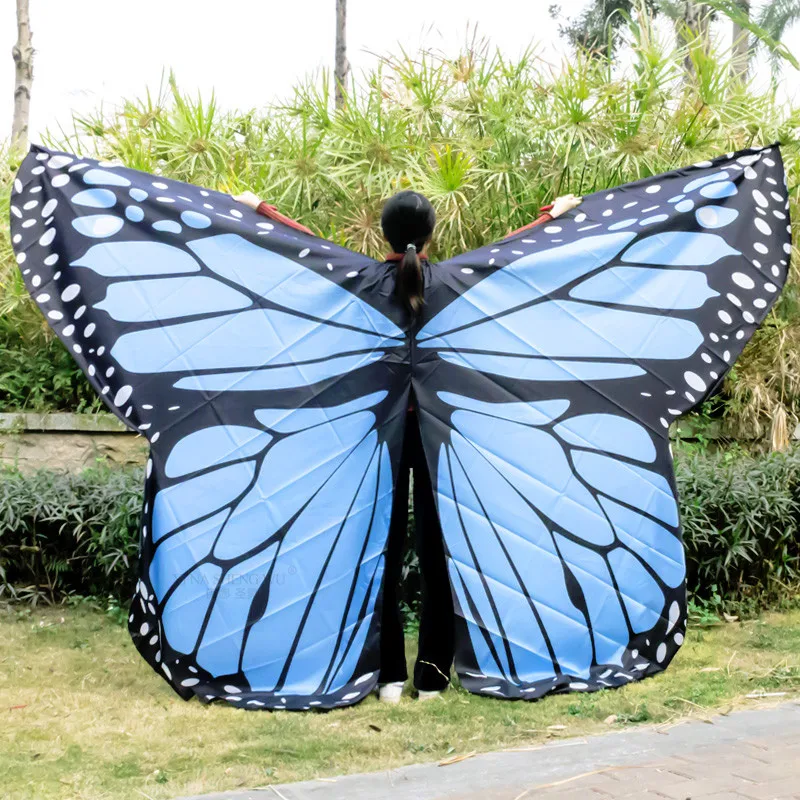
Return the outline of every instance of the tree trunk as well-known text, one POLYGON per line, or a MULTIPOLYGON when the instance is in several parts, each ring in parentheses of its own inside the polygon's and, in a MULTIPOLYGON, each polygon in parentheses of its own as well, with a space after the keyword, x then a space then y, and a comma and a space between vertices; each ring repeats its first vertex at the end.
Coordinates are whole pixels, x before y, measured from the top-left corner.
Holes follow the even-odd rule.
MULTIPOLYGON (((751 50, 749 42, 749 32, 744 28, 735 22, 732 22, 732 44, 731 67, 732 76, 737 79, 743 82, 747 80, 751 50)), ((743 13, 750 17, 750 0, 737 0, 737 4, 743 13)))
POLYGON ((345 89, 349 66, 346 54, 346 0, 336 0, 336 34, 335 57, 335 105, 337 110, 343 108, 345 101, 345 89))
POLYGON ((18 35, 17 41, 12 50, 15 68, 14 110, 11 137, 11 148, 26 148, 28 141, 30 103, 33 75, 33 57, 32 36, 30 28, 29 5, 29 0, 16 0, 18 35))

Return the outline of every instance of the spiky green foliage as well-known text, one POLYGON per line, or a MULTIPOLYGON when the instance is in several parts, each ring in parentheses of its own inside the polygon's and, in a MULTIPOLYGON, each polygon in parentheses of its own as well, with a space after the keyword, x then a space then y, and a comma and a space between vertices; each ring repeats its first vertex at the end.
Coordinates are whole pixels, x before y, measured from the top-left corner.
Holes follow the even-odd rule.
MULTIPOLYGON (((214 100, 186 97, 171 78, 159 91, 125 103, 118 111, 76 119, 74 132, 46 135, 47 145, 121 161, 134 167, 233 192, 251 189, 326 237, 379 258, 385 251, 378 221, 382 202, 399 188, 412 187, 432 198, 440 217, 431 256, 439 259, 499 238, 534 218, 539 206, 566 192, 585 194, 750 145, 782 140, 795 219, 798 194, 797 140, 800 133, 800 109, 786 102, 776 85, 763 92, 732 78, 726 55, 709 46, 676 47, 673 35, 659 36, 650 16, 640 9, 624 26, 624 57, 617 61, 581 51, 556 68, 529 51, 513 61, 476 40, 452 61, 428 52, 388 56, 350 88, 345 108, 333 111, 331 80, 325 73, 301 83, 286 102, 242 113, 223 112, 214 100), (688 79, 684 64, 687 57, 694 66, 688 79)), ((721 410, 727 414, 732 432, 768 437, 781 410, 784 428, 790 428, 800 405, 800 335, 797 312, 797 283, 794 270, 787 291, 729 380, 721 410)), ((30 358, 53 357, 44 323, 30 302, 12 260, 7 230, 0 236, 0 309, 3 313, 0 346, 22 349, 30 358)), ((88 405, 89 391, 77 375, 74 384, 50 395, 53 405, 72 408, 77 394, 88 405)), ((18 405, 25 392, 18 386, 11 392, 0 365, 0 405, 18 405)), ((0 214, 7 209, 10 176, 15 165, 5 160, 0 195, 0 214)))

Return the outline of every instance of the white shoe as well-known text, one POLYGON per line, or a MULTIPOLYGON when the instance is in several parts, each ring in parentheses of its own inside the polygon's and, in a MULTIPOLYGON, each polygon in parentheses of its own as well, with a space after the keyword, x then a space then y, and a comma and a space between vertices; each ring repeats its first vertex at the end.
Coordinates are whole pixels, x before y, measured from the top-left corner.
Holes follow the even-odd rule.
POLYGON ((418 693, 418 701, 426 701, 434 699, 442 696, 443 690, 426 691, 420 690, 418 693))
POLYGON ((395 704, 399 704, 402 694, 404 686, 404 682, 394 682, 390 683, 379 685, 378 697, 380 702, 395 704))

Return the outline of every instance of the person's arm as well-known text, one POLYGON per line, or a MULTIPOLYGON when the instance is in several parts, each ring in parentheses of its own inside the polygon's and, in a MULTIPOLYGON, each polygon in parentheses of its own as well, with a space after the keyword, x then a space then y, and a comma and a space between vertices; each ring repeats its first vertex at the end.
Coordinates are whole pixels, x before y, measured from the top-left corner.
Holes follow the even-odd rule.
POLYGON ((576 207, 582 202, 582 198, 573 194, 569 194, 557 198, 554 203, 543 207, 539 210, 543 213, 532 222, 507 234, 507 237, 525 231, 543 223, 551 221, 566 212, 576 207))
POLYGON ((308 234, 314 235, 312 231, 298 222, 280 213, 275 206, 268 204, 252 192, 248 191, 234 196, 234 199, 246 205, 262 215, 308 234))
POLYGON ((554 218, 549 211, 552 207, 552 206, 545 206, 540 209, 540 216, 533 221, 513 231, 509 232, 506 236, 506 238, 535 227, 543 223, 550 221, 554 218))

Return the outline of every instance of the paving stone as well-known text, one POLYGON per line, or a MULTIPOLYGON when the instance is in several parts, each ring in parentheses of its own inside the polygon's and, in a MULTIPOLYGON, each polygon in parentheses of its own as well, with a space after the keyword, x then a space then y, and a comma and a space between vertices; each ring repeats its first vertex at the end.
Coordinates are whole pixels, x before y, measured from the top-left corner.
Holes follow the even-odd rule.
POLYGON ((742 778, 753 783, 765 783, 776 778, 776 771, 782 771, 782 767, 775 758, 768 761, 756 761, 738 750, 735 758, 730 765, 731 775, 742 778))
POLYGON ((789 777, 778 780, 770 780, 759 785, 752 785, 745 789, 741 789, 740 792, 747 800, 791 800, 789 799, 800 797, 800 765, 795 765, 796 771, 794 776, 789 777))
MULTIPOLYGON (((557 790, 537 791, 532 792, 527 796, 534 800, 541 797, 541 800, 607 800, 613 796, 601 792, 597 792, 587 785, 583 787, 557 790)), ((486 794, 484 794, 484 800, 486 800, 486 794)))
POLYGON ((685 800, 689 798, 696 800, 718 792, 723 791, 732 795, 746 785, 743 781, 724 774, 718 774, 715 769, 712 774, 705 777, 677 783, 671 786, 665 786, 659 790, 665 797, 671 800, 685 800))

